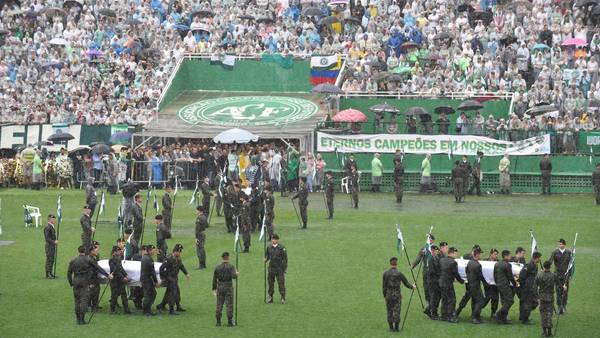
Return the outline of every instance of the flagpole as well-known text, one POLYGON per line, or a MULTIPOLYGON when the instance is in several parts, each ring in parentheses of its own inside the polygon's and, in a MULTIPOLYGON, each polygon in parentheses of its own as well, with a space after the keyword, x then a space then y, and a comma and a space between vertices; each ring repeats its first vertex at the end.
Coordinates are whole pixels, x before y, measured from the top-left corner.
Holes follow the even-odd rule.
MULTIPOLYGON (((411 296, 410 294, 409 300, 404 317, 404 318, 402 321, 402 325, 400 329, 401 332, 404 327, 409 311, 412 299, 414 294, 415 289, 414 287, 411 291, 411 296)), ((416 283, 415 284, 416 286, 416 283)))
POLYGON ((172 206, 171 213, 171 228, 173 228, 174 220, 174 212, 176 204, 175 204, 178 188, 178 177, 176 174, 175 179, 175 190, 173 196, 172 206))
MULTIPOLYGON (((59 207, 60 209, 60 213, 56 216, 58 216, 58 220, 56 232, 56 238, 57 242, 59 240, 60 228, 62 217, 61 195, 59 195, 59 203, 57 207, 57 212, 59 207)), ((53 272, 53 276, 56 276, 56 272, 58 255, 58 245, 55 245, 54 262, 53 272)))
MULTIPOLYGON (((414 283, 415 283, 418 296, 423 309, 425 308, 418 286, 418 284, 416 280, 416 278, 412 269, 410 269, 410 272, 412 276, 414 283)), ((406 247, 403 242, 403 250, 408 263, 410 268, 410 260, 407 251, 406 247)), ((426 254, 424 254, 423 261, 420 265, 425 264, 426 254)), ((412 293, 411 296, 412 298, 412 293)))
MULTIPOLYGON (((100 208, 98 208, 98 212, 96 214, 94 225, 94 229, 98 229, 97 228, 97 225, 99 216, 103 208, 102 203, 104 200, 104 190, 102 190, 100 208)), ((92 243, 93 243, 96 231, 96 230, 92 233, 92 243)))
POLYGON ((299 224, 299 230, 302 227, 300 217, 297 210, 296 206, 293 199, 291 199, 291 201, 295 211, 299 224))
MULTIPOLYGON (((262 203, 264 204, 263 223, 263 230, 262 228, 263 233, 264 253, 264 257, 268 256, 267 255, 267 236, 265 223, 266 217, 266 200, 262 203)), ((267 264, 266 260, 263 259, 264 285, 264 298, 265 304, 267 301, 267 264)))
MULTIPOLYGON (((236 262, 235 266, 236 268, 236 272, 240 271, 239 270, 239 220, 239 216, 240 215, 236 216, 236 227, 237 225, 235 242, 236 262)), ((234 326, 238 324, 238 287, 239 281, 237 277, 235 280, 235 310, 234 314, 235 318, 235 322, 234 326)))

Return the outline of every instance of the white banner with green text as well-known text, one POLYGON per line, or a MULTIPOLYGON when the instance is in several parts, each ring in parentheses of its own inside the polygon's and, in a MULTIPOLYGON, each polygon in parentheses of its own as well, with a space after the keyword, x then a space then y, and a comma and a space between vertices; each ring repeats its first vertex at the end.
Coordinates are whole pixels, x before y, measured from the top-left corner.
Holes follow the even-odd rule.
POLYGON ((397 150, 401 150, 405 153, 422 154, 430 153, 435 154, 443 153, 457 155, 476 155, 477 151, 482 151, 487 156, 497 156, 507 153, 511 155, 538 155, 550 153, 550 135, 546 134, 515 142, 499 140, 481 136, 467 135, 431 135, 409 134, 374 134, 340 135, 317 132, 317 152, 326 152, 359 153, 363 152, 372 153, 393 153, 397 150))

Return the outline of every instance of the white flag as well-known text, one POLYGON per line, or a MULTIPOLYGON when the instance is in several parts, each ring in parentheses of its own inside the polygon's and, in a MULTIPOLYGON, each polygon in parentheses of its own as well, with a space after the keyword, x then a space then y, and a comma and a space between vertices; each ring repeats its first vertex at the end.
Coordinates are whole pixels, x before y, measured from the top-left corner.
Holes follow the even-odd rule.
POLYGON ((533 253, 538 251, 537 246, 537 242, 535 238, 532 230, 530 230, 531 242, 531 254, 533 257, 533 253))
POLYGON ((237 217, 236 220, 236 231, 234 239, 234 249, 237 254, 238 252, 239 248, 239 223, 237 217))
POLYGON ((263 218, 261 230, 259 237, 259 241, 262 240, 264 235, 265 235, 266 229, 266 205, 265 205, 263 218))
POLYGON ((396 224, 397 230, 397 249, 398 253, 399 253, 404 250, 404 242, 403 235, 400 228, 399 224, 396 224))
POLYGON ((101 197, 101 202, 99 211, 99 215, 103 214, 105 205, 105 195, 103 191, 101 197))
POLYGON ((196 197, 198 190, 198 186, 199 182, 197 178, 195 188, 192 195, 191 199, 189 203, 189 205, 191 205, 195 203, 196 197))
POLYGON ((174 198, 177 194, 178 190, 178 176, 175 176, 175 189, 173 195, 174 198))

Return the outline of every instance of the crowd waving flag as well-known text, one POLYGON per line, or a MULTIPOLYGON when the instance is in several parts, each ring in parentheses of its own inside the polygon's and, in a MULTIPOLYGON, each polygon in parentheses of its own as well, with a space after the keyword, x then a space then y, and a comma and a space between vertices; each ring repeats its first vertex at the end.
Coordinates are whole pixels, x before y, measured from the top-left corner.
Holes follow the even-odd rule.
POLYGON ((311 58, 310 65, 310 81, 313 86, 323 83, 335 84, 335 83, 340 71, 342 63, 341 60, 341 56, 337 55, 332 55, 328 56, 315 56, 311 58))

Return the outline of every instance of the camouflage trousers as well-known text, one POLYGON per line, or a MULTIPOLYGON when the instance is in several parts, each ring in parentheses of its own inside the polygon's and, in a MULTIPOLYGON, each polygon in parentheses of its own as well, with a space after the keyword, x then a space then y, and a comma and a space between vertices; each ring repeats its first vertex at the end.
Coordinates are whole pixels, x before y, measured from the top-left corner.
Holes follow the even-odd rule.
POLYGON ((401 299, 402 298, 397 295, 387 295, 385 298, 386 303, 387 315, 387 321, 390 322, 400 322, 401 304, 401 299))
POLYGON ((520 294, 519 311, 520 314, 519 319, 525 321, 523 320, 528 320, 531 313, 537 306, 537 300, 533 290, 529 291, 522 290, 520 294))
POLYGON ((328 211, 328 215, 329 217, 333 217, 334 211, 334 196, 332 195, 330 196, 326 196, 326 204, 328 211))
POLYGON ((199 266, 205 266, 206 261, 205 244, 206 235, 203 233, 201 233, 200 238, 199 238, 197 243, 196 244, 196 251, 199 262, 199 266))
POLYGON ((268 293, 270 297, 272 297, 274 293, 274 283, 276 278, 277 280, 279 292, 282 297, 285 297, 286 290, 285 287, 285 275, 282 271, 278 271, 270 270, 268 273, 268 293))
POLYGON ((595 198, 597 206, 598 205, 600 205, 600 186, 594 186, 595 198))
POLYGON ((46 244, 45 251, 46 255, 45 270, 46 274, 51 273, 53 269, 55 256, 56 246, 54 245, 46 244))
POLYGON ((399 182, 398 181, 395 185, 395 190, 396 202, 400 203, 402 202, 403 194, 403 183, 399 182))
POLYGON ((227 317, 230 321, 233 317, 233 288, 230 286, 226 288, 219 288, 217 291, 216 317, 220 320, 222 314, 223 306, 226 305, 227 317))
POLYGON ((354 187, 352 187, 351 190, 352 199, 354 206, 358 206, 359 201, 359 197, 358 188, 354 187))
POLYGON ((89 300, 89 289, 88 285, 75 285, 73 288, 74 300, 75 308, 75 312, 77 319, 83 319, 87 311, 89 300))
POLYGON ((553 322, 552 318, 554 311, 553 301, 544 301, 540 300, 539 308, 541 320, 542 327, 545 328, 552 328, 553 326, 553 322))
POLYGON ((501 307, 498 313, 498 319, 507 319, 508 314, 511 307, 514 303, 514 296, 513 291, 510 286, 505 285, 497 286, 500 295, 501 307))
POLYGON ((163 210, 162 214, 163 218, 163 222, 167 229, 171 230, 172 222, 172 214, 171 210, 163 210))

